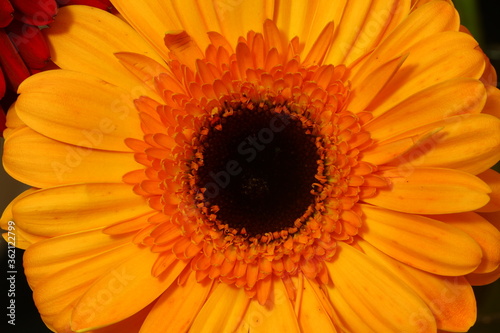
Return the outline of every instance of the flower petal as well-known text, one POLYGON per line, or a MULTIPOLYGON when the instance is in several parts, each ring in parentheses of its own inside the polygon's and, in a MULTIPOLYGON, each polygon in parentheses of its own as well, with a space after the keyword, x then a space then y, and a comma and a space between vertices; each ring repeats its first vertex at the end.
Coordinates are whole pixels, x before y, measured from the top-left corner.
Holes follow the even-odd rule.
POLYGON ((142 4, 121 0, 114 0, 113 4, 134 28, 138 32, 151 44, 164 59, 169 59, 169 52, 163 41, 165 34, 173 32, 185 31, 203 51, 209 45, 208 31, 228 33, 224 34, 232 43, 236 43, 237 37, 245 35, 250 30, 260 29, 263 21, 257 19, 258 12, 265 8, 271 9, 271 15, 267 18, 272 18, 272 6, 264 6, 259 3, 247 1, 240 1, 236 3, 230 3, 223 1, 206 2, 184 1, 171 1, 167 2, 154 0, 142 4), (229 28, 229 20, 237 25, 229 28), (234 40, 229 37, 233 35, 237 36, 234 40), (243 30, 234 28, 240 26, 243 30), (257 23, 261 26, 256 27, 257 23))
POLYGON ((50 238, 36 243, 30 246, 26 251, 24 256, 25 272, 27 276, 30 287, 35 288, 49 276, 56 272, 64 270, 73 265, 84 261, 105 252, 112 250, 130 242, 130 236, 125 236, 112 237, 104 234, 100 228, 93 230, 50 238))
POLYGON ((21 94, 16 103, 16 110, 21 120, 34 130, 53 139, 80 146, 97 149, 120 151, 131 151, 124 143, 125 138, 142 138, 139 116, 132 102, 132 97, 129 92, 112 85, 97 78, 81 73, 62 70, 54 70, 40 73, 25 80, 18 89, 21 94))
POLYGON ((30 233, 37 235, 50 237, 107 226, 120 221, 124 221, 151 211, 145 199, 135 194, 130 185, 122 184, 80 184, 76 185, 44 189, 23 198, 16 203, 13 209, 13 213, 16 221, 21 228, 30 233))
POLYGON ((478 214, 471 212, 465 213, 433 216, 433 218, 444 222, 449 225, 464 231, 478 243, 482 251, 482 259, 480 264, 473 273, 488 273, 497 269, 500 264, 500 231, 485 219, 478 214))
MULTIPOLYGON (((70 324, 71 313, 76 303, 81 296, 101 275, 106 274, 114 267, 136 253, 137 249, 135 245, 129 243, 124 245, 89 258, 60 270, 54 271, 46 278, 41 281, 34 290, 33 296, 38 309, 44 320, 58 332, 68 331, 70 324)), ((119 281, 114 287, 121 288, 119 281)))
POLYGON ((395 168, 380 172, 380 176, 387 178, 391 182, 390 189, 379 189, 378 195, 363 200, 368 203, 395 211, 418 214, 441 214, 456 213, 474 210, 484 206, 490 200, 488 195, 491 191, 488 185, 473 175, 457 170, 434 168, 395 168))
POLYGON ((174 282, 187 264, 179 260, 173 263, 169 270, 165 271, 160 277, 152 277, 151 268, 159 255, 151 252, 149 248, 141 248, 137 247, 134 255, 101 276, 83 295, 75 306, 71 320, 71 327, 75 331, 102 327, 122 320, 136 313, 148 305, 162 293, 174 282))
POLYGON ((359 73, 370 72, 381 64, 399 55, 407 54, 412 46, 420 42, 430 36, 443 31, 458 31, 460 24, 458 14, 451 4, 442 1, 434 1, 423 6, 412 12, 378 45, 371 55, 359 62, 353 70, 353 75, 359 73))
POLYGON ((352 82, 352 93, 349 98, 348 105, 349 103, 349 109, 354 112, 360 112, 364 110, 383 88, 393 77, 403 64, 406 59, 406 56, 401 56, 390 60, 386 63, 382 64, 371 72, 353 77, 352 82))
POLYGON ((332 22, 336 25, 340 22, 347 0, 332 1, 326 0, 314 0, 312 1, 288 1, 280 2, 278 7, 274 15, 276 24, 286 35, 290 39, 296 36, 305 44, 302 54, 308 54, 313 44, 311 41, 316 41, 320 34, 328 23, 332 22))
POLYGON ((257 300, 251 300, 247 310, 238 329, 238 332, 286 332, 297 333, 301 332, 298 323, 297 318, 283 282, 280 277, 274 277, 273 282, 272 293, 265 305, 260 305, 257 300))
POLYGON ((250 1, 246 0, 238 1, 222 1, 214 1, 214 5, 221 28, 221 33, 231 45, 235 45, 240 36, 245 36, 249 31, 262 32, 262 23, 268 19, 272 19, 275 8, 274 1, 264 0, 254 0, 250 1))
POLYGON ((17 248, 25 250, 33 244, 48 238, 43 236, 34 235, 24 230, 17 225, 12 212, 12 207, 22 198, 38 190, 33 188, 25 191, 19 195, 12 201, 9 204, 2 213, 0 221, 1 221, 2 236, 5 241, 10 244, 14 243, 17 248), (2 232, 5 230, 7 232, 2 232))
POLYGON ((355 60, 371 51, 385 34, 407 14, 409 13, 410 7, 410 1, 398 1, 377 0, 373 1, 347 1, 341 20, 334 21, 337 25, 337 32, 330 53, 327 57, 326 62, 333 64, 350 64, 355 60))
POLYGON ((500 173, 494 170, 490 169, 476 176, 482 180, 489 185, 492 190, 493 191, 489 194, 490 198, 490 202, 485 206, 477 210, 480 212, 493 212, 500 211, 500 173))
MULTIPOLYGON (((464 277, 445 277, 428 273, 406 265, 391 258, 376 249, 367 242, 359 241, 358 244, 367 255, 379 265, 385 268, 400 279, 419 295, 422 300, 427 304, 433 315, 436 320, 437 328, 443 330, 449 330, 455 332, 465 332, 473 325, 476 319, 476 303, 474 293, 470 285, 464 277)), ((429 315, 424 313, 418 313, 416 317, 429 315)))
POLYGON ((414 45, 408 52, 409 56, 391 81, 380 93, 368 108, 377 115, 416 93, 426 88, 447 80, 464 77, 479 79, 484 71, 485 65, 483 54, 477 48, 477 41, 467 34, 455 32, 443 32, 429 37, 414 45), (443 48, 444 43, 447 47, 443 48))
POLYGON ((4 167, 7 172, 18 180, 36 187, 48 187, 66 184, 86 182, 121 183, 122 176, 129 171, 141 167, 135 160, 132 153, 111 152, 91 149, 65 144, 48 138, 39 134, 26 126, 15 133, 7 140, 4 156, 4 167))
POLYGON ((478 244, 465 232, 448 224, 432 219, 416 215, 395 212, 363 204, 362 208, 366 218, 360 232, 360 236, 378 249, 395 259, 408 265, 431 273, 448 276, 455 276, 464 275, 474 271, 481 262, 482 253, 478 244))
POLYGON ((482 286, 490 284, 496 281, 500 278, 500 265, 497 269, 491 272, 487 273, 472 273, 467 275, 466 277, 470 284, 474 286, 482 286))
POLYGON ((51 58, 60 68, 88 74, 130 91, 136 91, 136 98, 142 95, 147 95, 153 98, 159 98, 154 91, 141 87, 142 82, 130 74, 121 65, 113 55, 117 52, 131 52, 143 54, 163 64, 162 58, 158 56, 152 47, 147 44, 130 26, 117 17, 107 12, 88 6, 67 6, 59 9, 56 21, 47 29, 43 30, 51 48, 51 58))
POLYGON ((475 114, 480 113, 486 101, 486 91, 483 84, 478 80, 466 78, 460 78, 443 82, 432 86, 416 93, 389 110, 375 118, 365 126, 365 130, 369 131, 373 139, 382 141, 396 135, 418 127, 442 120, 451 116, 466 114, 475 114))
POLYGON ((321 328, 322 331, 334 333, 337 331, 331 319, 319 298, 314 289, 311 285, 318 283, 315 281, 311 281, 303 276, 304 281, 302 291, 302 297, 300 301, 298 318, 301 331, 304 332, 313 332, 321 328))
POLYGON ((141 333, 172 332, 187 332, 197 314, 205 302, 211 289, 213 281, 211 280, 199 283, 196 280, 196 274, 190 274, 189 278, 184 284, 180 285, 174 284, 161 295, 142 326, 140 332, 141 333))
POLYGON ((410 169, 416 166, 421 167, 437 167, 454 169, 464 171, 475 175, 484 171, 495 165, 500 158, 500 119, 486 114, 477 114, 452 117, 438 122, 427 125, 401 135, 398 137, 412 136, 417 132, 424 133, 432 128, 440 130, 407 152, 391 163, 403 169, 410 169))
POLYGON ((487 95, 488 93, 488 98, 486 104, 484 108, 483 113, 490 114, 495 116, 500 119, 500 90, 494 86, 486 85, 487 95))
POLYGON ((368 327, 368 331, 381 332, 403 331, 408 332, 436 332, 436 323, 427 306, 413 290, 396 277, 380 266, 371 258, 347 244, 339 241, 336 256, 332 262, 326 265, 334 285, 326 288, 339 317, 349 332, 360 332, 368 327), (360 315, 351 316, 352 311, 360 315), (392 312, 387 309, 398 309, 392 312))
POLYGON ((223 283, 214 286, 214 290, 196 317, 190 329, 193 332, 231 332, 235 331, 247 310, 250 300, 243 289, 223 283))

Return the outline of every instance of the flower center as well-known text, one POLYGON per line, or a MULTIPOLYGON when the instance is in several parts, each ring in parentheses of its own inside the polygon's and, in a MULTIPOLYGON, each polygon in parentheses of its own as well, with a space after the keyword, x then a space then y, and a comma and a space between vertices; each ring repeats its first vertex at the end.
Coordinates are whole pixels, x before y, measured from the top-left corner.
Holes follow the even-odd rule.
POLYGON ((311 192, 318 166, 319 157, 316 146, 316 137, 312 134, 312 129, 305 125, 299 116, 284 111, 282 106, 279 111, 262 103, 257 107, 252 104, 224 110, 224 115, 213 118, 206 134, 200 136, 200 151, 202 156, 199 160, 196 178, 196 185, 203 194, 205 206, 216 207, 217 224, 225 225, 241 234, 253 236, 289 229, 300 225, 300 220, 314 202, 314 196, 311 192), (250 105, 252 110, 244 109, 250 105))

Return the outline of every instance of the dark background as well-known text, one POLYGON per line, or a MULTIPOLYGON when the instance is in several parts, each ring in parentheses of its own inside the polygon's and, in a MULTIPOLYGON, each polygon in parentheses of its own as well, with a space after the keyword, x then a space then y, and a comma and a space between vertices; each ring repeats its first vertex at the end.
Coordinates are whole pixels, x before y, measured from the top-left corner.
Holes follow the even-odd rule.
MULTIPOLYGON (((41 333, 50 332, 43 323, 32 301, 31 291, 28 286, 22 269, 22 250, 16 249, 16 256, 17 260, 16 267, 18 268, 16 278, 16 324, 15 328, 6 325, 5 310, 2 311, 2 318, 0 327, 7 327, 1 332, 32 333, 41 333)), ((500 0, 480 0, 476 2, 479 10, 479 19, 471 24, 476 26, 470 28, 482 45, 483 49, 489 56, 496 69, 500 72, 500 0)), ((482 287, 475 287, 478 304, 478 319, 476 324, 469 332, 476 333, 493 333, 500 332, 500 280, 495 283, 482 287)), ((2 192, 0 196, 0 213, 6 204, 21 191, 22 185, 10 180, 4 175, 0 175, 2 192)), ((0 244, 2 249, 1 261, 4 272, 6 271, 6 242, 2 239, 0 244)), ((2 296, 8 289, 4 279, 5 286, 2 290, 2 296)), ((7 305, 5 301, 1 304, 4 310, 7 305)), ((464 20, 462 23, 467 26, 469 22, 464 20)), ((474 0, 467 0, 474 3, 474 0)))

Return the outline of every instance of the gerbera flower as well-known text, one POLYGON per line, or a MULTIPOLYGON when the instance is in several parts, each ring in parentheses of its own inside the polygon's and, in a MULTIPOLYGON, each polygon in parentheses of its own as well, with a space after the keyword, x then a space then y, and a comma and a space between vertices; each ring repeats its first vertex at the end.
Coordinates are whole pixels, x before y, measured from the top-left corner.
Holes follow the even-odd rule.
POLYGON ((500 174, 489 169, 500 159, 500 93, 494 86, 495 72, 473 38, 461 29, 457 13, 450 1, 212 1, 158 1, 138 2, 117 0, 112 2, 128 23, 102 10, 75 5, 60 9, 57 21, 46 31, 55 63, 62 69, 33 75, 20 86, 20 97, 8 115, 4 160, 5 169, 14 177, 34 187, 13 201, 2 216, 2 227, 15 220, 18 246, 27 249, 24 258, 26 272, 39 312, 49 328, 58 332, 236 332, 337 332, 407 332, 468 331, 476 319, 475 300, 471 285, 487 284, 499 278, 500 244, 498 225, 500 206, 500 174))

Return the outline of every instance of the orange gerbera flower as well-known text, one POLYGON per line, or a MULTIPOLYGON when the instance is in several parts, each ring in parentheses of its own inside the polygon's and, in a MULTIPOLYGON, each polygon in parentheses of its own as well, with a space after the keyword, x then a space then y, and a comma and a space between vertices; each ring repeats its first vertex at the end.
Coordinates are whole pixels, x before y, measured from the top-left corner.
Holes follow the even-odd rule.
POLYGON ((500 233, 497 227, 500 208, 500 174, 488 169, 500 159, 500 92, 492 84, 497 80, 493 69, 471 35, 461 31, 458 15, 450 1, 204 1, 117 1, 112 2, 126 21, 96 8, 73 6, 61 8, 56 22, 46 32, 58 69, 38 74, 21 84, 19 99, 8 114, 4 160, 5 168, 12 176, 34 187, 14 200, 2 216, 2 227, 14 220, 18 245, 26 249, 25 269, 39 312, 48 327, 57 332, 99 332, 406 332, 467 331, 475 322, 476 308, 471 285, 491 283, 500 276, 500 233))

